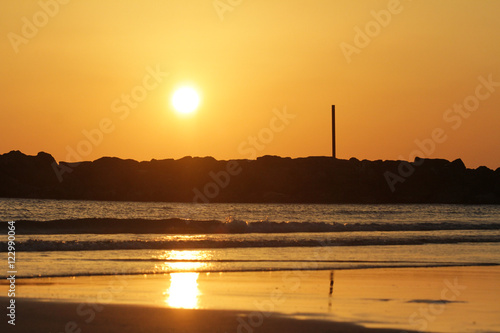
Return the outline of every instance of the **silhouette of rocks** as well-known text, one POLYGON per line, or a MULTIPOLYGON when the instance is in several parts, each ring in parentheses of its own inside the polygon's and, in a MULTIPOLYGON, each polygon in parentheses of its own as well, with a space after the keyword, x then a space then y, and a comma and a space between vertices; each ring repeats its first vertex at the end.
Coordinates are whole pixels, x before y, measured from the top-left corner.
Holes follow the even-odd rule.
POLYGON ((63 162, 57 163, 51 155, 42 152, 35 156, 28 156, 18 151, 0 155, 0 197, 96 200, 195 202, 332 203, 446 203, 469 204, 500 204, 500 168, 494 171, 484 166, 476 169, 467 169, 460 159, 451 162, 443 159, 416 159, 412 162, 400 161, 341 160, 329 157, 285 158, 274 156, 266 156, 251 160, 218 161, 211 157, 187 157, 177 160, 170 159, 145 162, 108 157, 101 158, 92 162, 71 163, 63 162))
POLYGON ((5 197, 16 197, 37 198, 44 197, 51 194, 51 189, 55 188, 58 184, 56 175, 53 170, 51 164, 56 162, 51 155, 41 152, 34 156, 28 156, 18 151, 12 151, 6 154, 0 155, 0 196, 5 197))

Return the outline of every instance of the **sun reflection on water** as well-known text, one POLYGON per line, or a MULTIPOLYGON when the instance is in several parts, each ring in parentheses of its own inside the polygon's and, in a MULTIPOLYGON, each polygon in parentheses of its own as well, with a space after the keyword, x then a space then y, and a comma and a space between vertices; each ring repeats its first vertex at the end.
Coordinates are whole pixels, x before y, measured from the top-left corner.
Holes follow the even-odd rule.
POLYGON ((196 270, 205 269, 210 265, 206 261, 211 259, 211 254, 205 251, 189 250, 170 250, 157 257, 165 261, 161 266, 156 268, 164 272, 170 272, 170 284, 164 295, 166 296, 165 303, 169 306, 174 308, 195 309, 199 307, 199 297, 201 293, 198 287, 198 280, 199 274, 196 270))
POLYGON ((165 251, 165 253, 157 257, 160 259, 165 260, 161 265, 155 265, 155 270, 167 273, 168 272, 190 272, 202 270, 210 268, 211 264, 206 262, 206 261, 211 259, 211 254, 205 251, 187 250, 173 250, 169 251, 165 251))
POLYGON ((169 306, 175 308, 194 309, 198 309, 198 297, 200 294, 198 287, 198 279, 199 273, 170 273, 170 285, 166 292, 167 297, 165 301, 169 306))

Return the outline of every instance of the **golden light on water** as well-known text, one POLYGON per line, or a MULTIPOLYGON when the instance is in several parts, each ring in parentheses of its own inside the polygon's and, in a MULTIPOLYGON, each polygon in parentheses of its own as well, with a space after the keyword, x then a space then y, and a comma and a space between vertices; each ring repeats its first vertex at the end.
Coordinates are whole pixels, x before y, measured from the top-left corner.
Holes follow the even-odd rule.
POLYGON ((205 251, 183 250, 180 251, 172 250, 158 257, 165 260, 160 269, 165 272, 170 272, 170 284, 164 295, 166 296, 165 303, 169 306, 174 308, 195 309, 199 307, 199 300, 198 298, 201 293, 198 286, 198 281, 199 273, 192 272, 209 266, 204 260, 208 260, 211 256, 205 251), (179 271, 188 271, 186 272, 177 272, 179 271))
POLYGON ((198 297, 200 294, 198 287, 198 279, 199 273, 170 273, 170 285, 166 292, 167 298, 165 301, 167 305, 174 308, 193 309, 198 308, 198 297))
POLYGON ((180 251, 177 250, 167 251, 162 255, 157 258, 165 260, 165 262, 160 265, 158 265, 154 268, 163 272, 196 271, 202 269, 207 269, 210 267, 210 263, 204 262, 202 261, 211 259, 211 255, 206 251, 184 250, 180 251))

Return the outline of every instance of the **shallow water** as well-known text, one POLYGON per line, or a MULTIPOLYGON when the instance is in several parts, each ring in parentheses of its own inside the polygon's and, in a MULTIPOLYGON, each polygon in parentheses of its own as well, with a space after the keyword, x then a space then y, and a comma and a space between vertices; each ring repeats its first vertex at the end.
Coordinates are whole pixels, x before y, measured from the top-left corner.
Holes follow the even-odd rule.
MULTIPOLYGON (((358 268, 405 267, 500 264, 500 206, 428 205, 324 205, 302 204, 205 204, 112 202, 14 199, 0 199, 0 221, 16 221, 16 265, 18 277, 163 273, 192 271, 201 272, 349 269, 358 268), (24 221, 36 221, 35 227, 23 229, 24 221), (29 234, 23 234, 21 230, 29 230, 29 234), (59 220, 56 228, 53 220, 59 220)), ((7 260, 7 241, 0 242, 0 260, 7 260)))

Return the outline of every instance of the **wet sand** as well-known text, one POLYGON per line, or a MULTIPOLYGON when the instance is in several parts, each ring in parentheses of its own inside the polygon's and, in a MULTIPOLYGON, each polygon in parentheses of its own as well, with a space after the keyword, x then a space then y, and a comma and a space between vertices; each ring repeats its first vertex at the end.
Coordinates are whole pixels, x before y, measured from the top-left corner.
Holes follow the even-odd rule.
POLYGON ((167 332, 171 333, 232 332, 244 333, 257 332, 357 332, 361 333, 378 332, 396 333, 400 330, 369 329, 346 323, 335 323, 330 321, 308 320, 298 320, 293 318, 276 315, 260 320, 253 318, 252 313, 235 311, 176 309, 145 306, 108 304, 103 307, 101 312, 96 312, 95 316, 87 309, 80 312, 85 316, 79 317, 78 303, 41 302, 22 300, 19 305, 19 312, 30 315, 20 317, 15 327, 7 328, 7 331, 18 332, 107 332, 167 332))
MULTIPOLYGON (((498 286, 500 267, 496 266, 479 267, 408 268, 325 271, 242 272, 228 273, 180 273, 153 275, 20 279, 16 280, 16 327, 8 325, 6 315, 0 326, 6 327, 8 332, 158 332, 395 332, 423 331, 430 332, 500 332, 500 290, 498 286)), ((7 295, 7 284, 3 282, 0 288, 1 295, 7 295)), ((8 298, 1 298, 1 305, 8 306, 8 298)))

